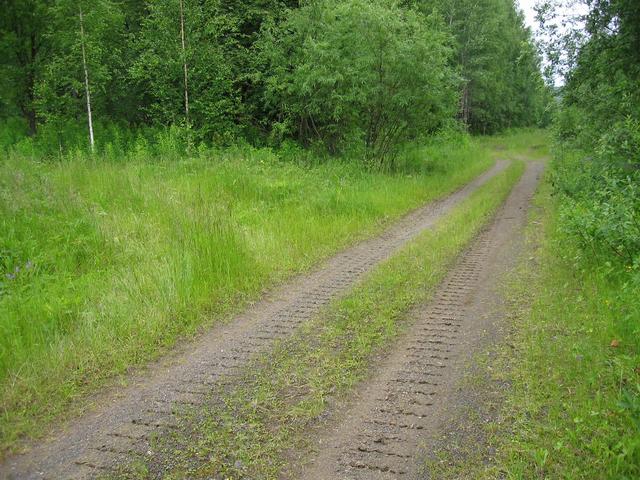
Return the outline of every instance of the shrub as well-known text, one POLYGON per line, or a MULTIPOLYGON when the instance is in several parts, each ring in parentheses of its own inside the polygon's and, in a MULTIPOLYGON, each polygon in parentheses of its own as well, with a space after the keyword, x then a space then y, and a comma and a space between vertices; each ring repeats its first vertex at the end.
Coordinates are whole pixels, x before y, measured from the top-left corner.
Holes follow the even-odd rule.
POLYGON ((322 0, 292 11, 283 25, 266 29, 260 46, 272 73, 266 81, 265 101, 273 108, 280 111, 280 122, 273 130, 281 134, 296 133, 304 145, 319 142, 330 152, 337 153, 350 143, 360 145, 367 160, 376 167, 389 166, 397 154, 397 147, 404 141, 437 129, 446 118, 451 118, 456 108, 455 75, 448 63, 451 51, 449 47, 450 38, 437 15, 425 16, 387 0, 322 0))
POLYGON ((557 191, 562 197, 560 204, 561 225, 565 232, 577 239, 579 244, 586 254, 593 255, 595 261, 620 263, 626 267, 639 266, 640 258, 640 172, 628 170, 598 156, 586 158, 577 152, 571 152, 558 159, 554 166, 554 182, 557 191))

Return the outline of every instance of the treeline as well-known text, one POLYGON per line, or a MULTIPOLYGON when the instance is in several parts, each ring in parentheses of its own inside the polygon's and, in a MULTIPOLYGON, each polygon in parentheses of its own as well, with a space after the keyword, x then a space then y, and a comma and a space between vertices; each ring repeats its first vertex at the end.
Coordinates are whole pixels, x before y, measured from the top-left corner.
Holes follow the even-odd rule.
MULTIPOLYGON (((549 49, 549 58, 554 60, 553 66, 566 70, 566 83, 561 92, 562 100, 555 122, 556 135, 563 148, 555 167, 555 185, 562 198, 563 227, 580 243, 589 257, 607 265, 616 264, 624 276, 631 275, 636 286, 640 285, 640 3, 636 0, 598 0, 590 3, 588 11, 584 17, 584 27, 579 30, 570 30, 557 37, 549 49)), ((559 13, 547 4, 541 6, 540 15, 544 27, 550 31, 555 29, 559 19, 559 13)))
POLYGON ((70 125, 86 125, 92 116, 98 142, 113 135, 113 124, 128 130, 149 127, 177 126, 189 134, 189 142, 226 143, 242 138, 252 143, 278 143, 291 138, 304 146, 318 145, 331 154, 358 147, 366 157, 379 163, 392 156, 398 144, 429 133, 458 118, 473 132, 490 133, 505 128, 546 122, 550 95, 541 77, 539 59, 522 16, 511 0, 327 0, 307 1, 285 0, 3 0, 0 29, 0 117, 21 118, 29 135, 45 132, 60 149, 68 148, 70 125))

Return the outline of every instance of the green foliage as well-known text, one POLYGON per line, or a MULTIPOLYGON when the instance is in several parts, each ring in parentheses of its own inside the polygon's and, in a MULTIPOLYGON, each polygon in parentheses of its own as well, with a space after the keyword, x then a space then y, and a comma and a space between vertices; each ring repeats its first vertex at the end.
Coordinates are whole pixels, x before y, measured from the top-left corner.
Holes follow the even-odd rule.
POLYGON ((0 117, 23 116, 31 136, 41 127, 48 130, 46 143, 55 143, 59 152, 75 148, 75 139, 66 138, 71 124, 83 125, 86 119, 84 74, 81 51, 80 8, 84 11, 84 40, 96 135, 105 142, 117 142, 99 131, 107 125, 138 129, 176 126, 184 129, 190 148, 201 142, 224 144, 245 140, 253 144, 276 143, 297 139, 305 146, 318 145, 331 153, 350 151, 352 157, 365 156, 371 165, 388 167, 403 143, 427 135, 458 117, 474 131, 485 132, 543 121, 547 91, 541 82, 536 52, 514 4, 508 0, 439 0, 435 2, 400 2, 393 0, 325 0, 304 3, 296 0, 202 1, 191 0, 145 1, 6 0, 0 24, 0 117), (186 110, 186 95, 189 99, 189 119, 186 110), (182 19, 184 23, 184 48, 182 42, 182 19))
MULTIPOLYGON (((555 40, 564 49, 564 53, 551 52, 554 61, 569 69, 566 75, 567 84, 562 91, 562 104, 556 117, 555 130, 560 143, 554 166, 554 184, 559 195, 562 228, 573 237, 586 256, 593 256, 602 262, 613 266, 610 273, 617 276, 627 268, 637 270, 640 263, 640 191, 637 186, 640 179, 640 94, 637 86, 640 79, 640 3, 629 0, 601 0, 589 4, 584 36, 571 31, 555 40), (567 59, 568 65, 562 65, 562 58, 567 59)), ((540 12, 542 19, 552 25, 553 12, 547 4, 540 12)))
POLYGON ((442 0, 426 2, 415 0, 415 4, 424 11, 429 11, 435 6, 442 15, 454 38, 454 51, 453 64, 461 74, 459 118, 475 133, 493 133, 507 128, 537 125, 544 126, 549 119, 546 113, 551 104, 551 95, 541 76, 539 59, 529 31, 524 25, 523 17, 511 0, 442 0))
POLYGON ((621 269, 634 269, 640 272, 640 172, 634 170, 626 172, 607 163, 593 159, 586 160, 581 152, 569 151, 555 160, 554 177, 555 188, 560 197, 560 208, 561 228, 573 237, 583 250, 585 255, 594 257, 608 263, 613 262, 621 269))
POLYGON ((110 0, 83 1, 67 0, 58 0, 48 12, 48 23, 45 34, 51 53, 35 86, 36 104, 40 118, 48 123, 56 125, 66 121, 70 118, 86 118, 85 81, 81 48, 84 41, 92 106, 95 115, 99 117, 108 112, 111 103, 118 98, 113 98, 110 88, 116 78, 123 74, 123 66, 121 62, 124 43, 124 17, 118 5, 110 0), (83 14, 84 39, 81 34, 80 23, 80 10, 83 14))
POLYGON ((272 74, 267 77, 266 99, 271 108, 279 110, 280 123, 277 131, 296 134, 304 144, 321 141, 330 152, 337 152, 351 142, 362 145, 367 158, 380 164, 394 156, 397 146, 406 140, 434 130, 453 114, 455 76, 447 63, 450 55, 449 38, 440 19, 435 15, 423 16, 411 10, 403 9, 393 1, 325 0, 309 4, 291 13, 284 24, 275 26, 265 35, 262 48, 272 74))
POLYGON ((181 44, 180 21, 180 0, 150 3, 134 45, 137 56, 130 68, 131 76, 137 87, 149 100, 145 111, 148 121, 165 125, 185 123, 184 62, 188 70, 188 91, 190 98, 190 122, 203 138, 225 140, 234 134, 233 119, 240 112, 239 94, 233 80, 233 63, 227 57, 233 54, 224 40, 233 34, 238 27, 233 18, 221 14, 221 1, 202 2, 191 0, 183 0, 186 48, 183 55, 181 44))
POLYGON ((0 116, 13 115, 21 115, 27 121, 30 133, 35 134, 37 121, 35 86, 46 60, 45 59, 50 50, 44 34, 48 19, 48 14, 53 2, 49 0, 8 0, 2 3, 3 13, 0 17, 0 107, 0 116))
MULTIPOLYGON (((547 56, 551 59, 551 67, 565 75, 566 84, 562 89, 562 107, 558 119, 560 138, 572 141, 576 146, 588 150, 595 149, 603 140, 615 148, 615 142, 608 142, 607 137, 611 138, 612 130, 617 136, 630 137, 637 136, 640 113, 640 92, 637 87, 640 81, 640 4, 634 0, 601 0, 590 3, 584 24, 584 32, 577 26, 563 34, 558 32, 555 19, 560 14, 548 4, 541 5, 539 15, 547 32, 554 34, 553 41, 546 45, 547 56)), ((620 158, 628 155, 628 151, 619 153, 620 158)))

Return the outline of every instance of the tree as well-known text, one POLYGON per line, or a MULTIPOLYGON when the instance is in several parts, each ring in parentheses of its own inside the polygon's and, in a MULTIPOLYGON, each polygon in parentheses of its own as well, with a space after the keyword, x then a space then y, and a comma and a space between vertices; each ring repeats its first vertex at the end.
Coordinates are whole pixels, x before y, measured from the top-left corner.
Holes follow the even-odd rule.
POLYGON ((448 64, 450 39, 436 15, 424 16, 411 9, 403 9, 393 1, 337 0, 323 0, 292 11, 286 21, 265 32, 262 48, 270 74, 267 79, 266 102, 279 116, 279 128, 286 134, 296 132, 299 139, 306 144, 319 141, 331 152, 337 152, 350 142, 355 141, 363 146, 366 157, 373 163, 379 166, 392 160, 397 146, 403 141, 434 130, 453 113, 455 106, 454 86, 456 77, 448 64))
POLYGON ((87 64, 85 43, 84 24, 84 20, 82 10, 82 6, 79 6, 80 31, 81 41, 82 60, 83 66, 85 85, 85 90, 87 109, 88 127, 89 131, 90 147, 93 152, 95 145, 93 127, 92 114, 90 96, 89 77, 87 64))
POLYGON ((426 13, 436 10, 442 13, 446 24, 454 38, 454 54, 451 61, 462 77, 460 85, 460 101, 458 117, 472 132, 491 133, 507 127, 531 125, 543 118, 550 96, 540 72, 540 61, 529 30, 524 25, 523 17, 511 0, 416 0, 408 2, 426 13))
POLYGON ((108 104, 113 101, 108 85, 121 70, 121 60, 120 55, 124 42, 123 28, 124 17, 118 5, 110 0, 58 0, 51 9, 46 37, 51 49, 48 61, 43 67, 42 75, 36 85, 36 101, 42 118, 54 124, 79 119, 86 114, 88 120, 90 143, 93 143, 93 125, 92 116, 106 112, 108 104))
POLYGON ((584 13, 570 23, 572 27, 561 33, 557 27, 558 23, 565 20, 562 10, 566 11, 559 2, 543 2, 538 9, 538 17, 549 40, 544 46, 555 75, 564 75, 565 85, 562 89, 562 104, 556 126, 561 137, 565 139, 574 139, 582 148, 599 150, 598 157, 613 162, 619 161, 640 163, 640 71, 640 3, 633 0, 597 0, 585 3, 584 13))
POLYGON ((233 78, 233 60, 225 46, 224 38, 234 31, 235 24, 228 16, 220 15, 220 1, 201 2, 194 0, 169 0, 164 2, 153 2, 148 5, 148 15, 143 19, 140 33, 136 36, 134 47, 138 55, 130 68, 131 76, 141 91, 145 92, 142 104, 148 122, 166 125, 187 122, 193 125, 203 138, 222 140, 235 134, 234 116, 241 107, 233 78))
MULTIPOLYGON (((374 163, 392 158, 398 144, 436 129, 444 121, 457 115, 473 132, 493 132, 506 127, 528 125, 541 118, 550 95, 540 76, 538 54, 513 0, 319 0, 308 3, 295 0, 2 0, 5 14, 0 19, 0 116, 22 115, 33 134, 39 121, 48 123, 42 134, 56 133, 63 149, 63 127, 90 122, 90 144, 94 124, 159 125, 187 125, 197 139, 223 143, 241 136, 255 143, 294 136, 306 145, 319 143, 332 153, 356 146, 374 163)), ((599 10, 606 13, 624 0, 598 0, 599 10)), ((601 14, 601 30, 606 30, 606 14, 601 14)), ((96 128, 98 139, 106 129, 96 128)))
POLYGON ((35 87, 40 77, 44 61, 49 51, 49 46, 45 34, 45 30, 48 24, 50 8, 53 2, 44 0, 3 0, 0 4, 0 9, 3 13, 0 18, 0 101, 6 105, 9 112, 14 108, 26 120, 30 134, 35 135, 37 128, 37 116, 35 87))
POLYGON ((183 58, 184 84, 184 100, 185 116, 187 124, 189 125, 189 108, 188 85, 188 68, 186 52, 185 36, 184 13, 184 0, 180 0, 180 23, 181 45, 181 50, 183 58))

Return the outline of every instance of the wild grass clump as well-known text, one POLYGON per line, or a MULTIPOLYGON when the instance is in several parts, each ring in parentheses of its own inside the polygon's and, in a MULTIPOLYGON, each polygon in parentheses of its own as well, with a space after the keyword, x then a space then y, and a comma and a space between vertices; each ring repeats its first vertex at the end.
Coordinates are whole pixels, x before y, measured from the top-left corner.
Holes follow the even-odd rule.
POLYGON ((214 150, 200 147, 189 156, 175 154, 183 147, 169 140, 151 146, 140 139, 124 158, 99 153, 90 156, 80 150, 45 159, 13 149, 0 162, 0 445, 3 451, 16 445, 18 437, 39 435, 50 420, 83 407, 83 397, 114 377, 159 355, 176 341, 237 311, 267 288, 311 266, 341 248, 380 230, 385 224, 418 205, 451 192, 486 169, 492 162, 485 150, 468 148, 459 154, 424 157, 425 169, 389 174, 371 171, 358 164, 338 161, 291 161, 295 148, 284 154, 273 150, 242 147, 214 150))

